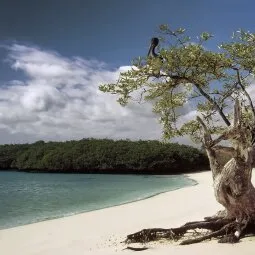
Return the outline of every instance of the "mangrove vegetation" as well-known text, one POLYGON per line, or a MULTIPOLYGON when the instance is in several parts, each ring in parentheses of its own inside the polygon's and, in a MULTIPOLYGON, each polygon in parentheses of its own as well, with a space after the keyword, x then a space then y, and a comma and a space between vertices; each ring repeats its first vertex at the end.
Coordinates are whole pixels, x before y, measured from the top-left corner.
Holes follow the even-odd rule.
POLYGON ((202 151, 193 147, 176 143, 164 143, 157 141, 136 141, 124 140, 96 139, 83 139, 79 141, 51 142, 38 141, 32 144, 22 144, 0 145, 0 169, 5 170, 10 169, 27 171, 44 172, 84 173, 112 173, 159 174, 174 174, 209 169, 209 164, 206 154, 202 151))

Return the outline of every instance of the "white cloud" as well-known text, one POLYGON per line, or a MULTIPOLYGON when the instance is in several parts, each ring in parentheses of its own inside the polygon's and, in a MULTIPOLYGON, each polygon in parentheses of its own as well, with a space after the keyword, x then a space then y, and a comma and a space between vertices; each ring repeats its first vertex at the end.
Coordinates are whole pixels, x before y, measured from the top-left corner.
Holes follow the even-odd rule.
MULTIPOLYGON (((95 60, 87 60, 80 57, 66 58, 56 52, 43 50, 37 47, 31 47, 15 44, 6 48, 8 54, 6 63, 14 70, 20 71, 27 77, 22 80, 12 80, 0 85, 0 143, 29 142, 41 139, 48 140, 61 140, 80 139, 86 137, 125 139, 161 139, 161 129, 149 103, 139 104, 132 102, 126 107, 121 107, 116 101, 116 96, 102 93, 98 88, 99 84, 113 82, 118 78, 119 73, 129 70, 131 66, 122 66, 114 70, 109 69, 105 63, 95 60)), ((196 118, 197 112, 187 103, 179 113, 183 114, 178 123, 182 124, 188 120, 196 118)), ((189 139, 185 137, 174 139, 182 143, 191 143, 189 139)), ((255 99, 255 90, 253 84, 247 90, 255 99)), ((229 102, 229 110, 233 109, 229 102)))
MULTIPOLYGON (((53 51, 46 51, 36 47, 31 47, 15 44, 7 48, 8 51, 7 62, 13 70, 18 70, 23 72, 27 79, 8 81, 0 87, 0 143, 29 142, 35 141, 40 139, 47 140, 61 140, 80 139, 87 137, 121 139, 161 139, 161 129, 156 116, 151 112, 152 108, 149 103, 139 104, 132 102, 126 107, 121 107, 116 101, 116 96, 104 93, 98 90, 98 84, 114 82, 118 77, 119 73, 131 68, 128 66, 122 66, 115 70, 110 70, 105 63, 94 60, 86 60, 79 57, 66 58, 53 51)), ((186 143, 190 141, 185 140, 186 143)))
POLYGON ((120 71, 124 71, 129 67, 121 67, 111 72, 104 63, 95 60, 89 61, 78 57, 70 58, 66 58, 55 52, 41 50, 40 48, 23 46, 15 44, 7 48, 8 52, 7 62, 12 69, 22 71, 25 75, 26 79, 21 81, 17 80, 8 81, 0 86, 0 143, 34 141, 39 139, 50 140, 59 140, 80 139, 85 137, 110 138, 151 139, 159 139, 161 131, 156 118, 152 113, 150 105, 130 105, 124 108, 119 105, 116 101, 116 96, 102 93, 98 89, 98 84, 112 82, 116 80, 120 71))

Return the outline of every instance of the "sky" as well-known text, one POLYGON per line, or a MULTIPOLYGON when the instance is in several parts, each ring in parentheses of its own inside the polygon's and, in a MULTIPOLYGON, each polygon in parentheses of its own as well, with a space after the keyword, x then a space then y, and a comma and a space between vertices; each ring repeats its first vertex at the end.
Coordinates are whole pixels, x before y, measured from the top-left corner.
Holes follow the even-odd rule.
MULTIPOLYGON (((88 137, 118 139, 160 139, 162 134, 158 119, 151 111, 152 107, 150 103, 140 105, 133 102, 123 108, 116 103, 116 96, 100 92, 97 87, 103 83, 115 82, 120 72, 128 69, 134 57, 146 55, 151 37, 156 36, 159 24, 168 24, 173 28, 184 27, 194 37, 204 31, 211 32, 214 36, 213 43, 219 43, 230 38, 232 32, 242 28, 247 30, 254 31, 254 13, 255 1, 219 0, 154 0, 45 0, 41 1, 27 0, 1 0, 0 17, 0 144, 11 143, 30 143, 38 140, 53 141, 77 140, 88 137)), ((188 138, 179 138, 174 140, 183 143, 190 143, 188 138)), ((186 111, 184 119, 194 118, 191 112, 186 111)), ((207 48, 212 49, 216 46, 210 43, 207 48)))

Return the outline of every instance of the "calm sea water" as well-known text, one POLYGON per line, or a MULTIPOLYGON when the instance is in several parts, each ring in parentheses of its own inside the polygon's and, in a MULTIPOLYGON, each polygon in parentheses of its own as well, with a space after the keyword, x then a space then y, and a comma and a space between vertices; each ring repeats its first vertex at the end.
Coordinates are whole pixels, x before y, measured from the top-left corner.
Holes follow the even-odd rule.
POLYGON ((195 184, 195 182, 181 175, 177 176, 121 175, 70 174, 27 173, 17 172, 0 172, 0 229, 8 228, 45 220, 99 209, 138 200, 147 198, 154 195, 186 186, 195 184))

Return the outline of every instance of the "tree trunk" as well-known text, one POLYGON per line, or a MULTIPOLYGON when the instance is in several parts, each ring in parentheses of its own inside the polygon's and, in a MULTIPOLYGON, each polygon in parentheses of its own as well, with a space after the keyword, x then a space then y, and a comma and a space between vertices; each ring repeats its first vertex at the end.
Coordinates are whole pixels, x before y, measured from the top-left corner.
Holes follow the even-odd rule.
POLYGON ((248 222, 253 219, 255 219, 255 189, 251 182, 254 148, 252 145, 251 132, 251 128, 242 117, 242 110, 238 101, 235 103, 234 122, 230 127, 228 131, 224 133, 221 137, 213 141, 208 129, 200 118, 197 118, 202 125, 204 130, 204 144, 208 156, 213 177, 214 189, 216 200, 226 208, 224 217, 236 219, 239 222, 248 222), (219 161, 219 153, 229 153, 230 149, 232 152, 232 158, 225 164, 219 161), (229 148, 221 146, 216 146, 215 144, 223 140, 228 140, 233 144, 233 148, 229 148))
POLYGON ((249 125, 242 115, 242 110, 238 101, 236 100, 234 112, 234 120, 232 125, 221 136, 214 140, 212 138, 208 128, 200 117, 197 118, 203 128, 203 141, 209 160, 212 173, 214 191, 216 199, 226 209, 211 217, 206 217, 204 221, 189 222, 178 228, 163 229, 159 228, 147 229, 128 235, 126 241, 127 243, 138 242, 145 243, 143 242, 154 241, 162 238, 175 240, 176 241, 182 239, 189 230, 204 229, 211 231, 205 234, 201 234, 195 230, 196 237, 181 242, 180 244, 190 244, 200 242, 208 239, 220 237, 219 242, 229 242, 231 243, 238 242, 240 238, 248 234, 255 234, 255 189, 251 182, 253 163, 253 158, 255 154, 255 146, 252 145, 252 131, 254 128, 254 121, 249 125), (230 141, 233 147, 224 147, 217 144, 224 140, 230 141), (222 154, 231 156, 228 162, 222 162, 222 154))

